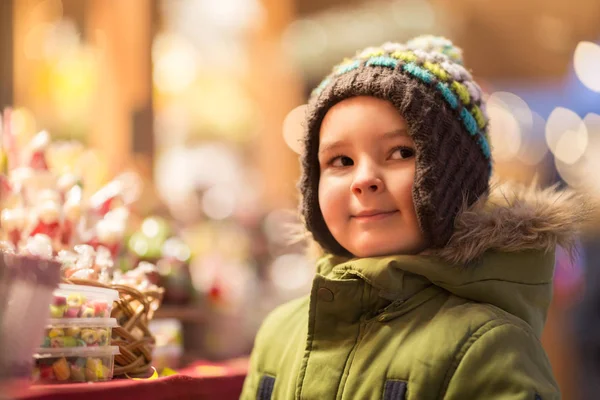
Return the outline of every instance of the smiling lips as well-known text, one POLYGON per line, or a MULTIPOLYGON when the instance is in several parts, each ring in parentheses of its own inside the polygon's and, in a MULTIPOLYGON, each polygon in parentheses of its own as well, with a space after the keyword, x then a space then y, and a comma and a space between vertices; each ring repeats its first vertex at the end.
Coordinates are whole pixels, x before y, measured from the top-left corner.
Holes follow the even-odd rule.
POLYGON ((376 221, 384 219, 394 215, 399 211, 397 210, 388 211, 382 210, 365 210, 352 216, 352 218, 356 220, 361 222, 365 222, 376 221))

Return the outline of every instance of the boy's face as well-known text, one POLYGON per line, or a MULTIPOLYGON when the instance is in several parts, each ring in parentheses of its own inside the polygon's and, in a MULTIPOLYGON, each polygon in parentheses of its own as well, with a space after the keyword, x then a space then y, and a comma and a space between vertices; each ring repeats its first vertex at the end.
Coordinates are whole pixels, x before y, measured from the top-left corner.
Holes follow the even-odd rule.
POLYGON ((397 254, 415 254, 425 249, 425 240, 419 227, 412 197, 412 190, 415 172, 415 146, 409 135, 406 122, 390 102, 373 97, 361 96, 347 99, 338 103, 327 112, 321 126, 318 158, 320 166, 319 203, 325 221, 334 238, 346 249, 357 257, 368 257, 397 254))

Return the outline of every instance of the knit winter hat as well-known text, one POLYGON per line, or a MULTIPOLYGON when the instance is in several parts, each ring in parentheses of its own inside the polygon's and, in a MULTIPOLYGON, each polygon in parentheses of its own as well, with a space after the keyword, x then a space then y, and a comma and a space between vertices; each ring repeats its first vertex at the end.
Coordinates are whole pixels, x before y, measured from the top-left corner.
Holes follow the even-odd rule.
POLYGON ((390 101, 405 119, 416 148, 416 169, 412 195, 420 227, 428 243, 435 248, 443 247, 453 234, 455 217, 465 202, 470 205, 489 191, 489 179, 492 167, 488 131, 488 119, 483 102, 481 89, 463 65, 462 51, 444 37, 420 36, 404 44, 388 43, 376 48, 370 47, 337 65, 312 93, 308 104, 302 160, 302 174, 299 184, 302 200, 301 210, 307 227, 315 239, 326 251, 339 255, 350 255, 333 237, 326 225, 318 202, 318 190, 320 175, 318 157, 320 125, 328 110, 338 102, 354 96, 371 96, 390 101))

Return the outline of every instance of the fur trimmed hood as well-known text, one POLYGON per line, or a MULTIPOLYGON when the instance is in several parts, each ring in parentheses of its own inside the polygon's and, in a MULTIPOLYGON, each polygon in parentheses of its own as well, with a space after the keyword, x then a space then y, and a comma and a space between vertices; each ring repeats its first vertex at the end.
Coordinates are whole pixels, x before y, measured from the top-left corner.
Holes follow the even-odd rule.
POLYGON ((490 195, 459 213, 455 221, 455 230, 448 244, 443 248, 430 252, 453 264, 468 264, 478 259, 487 251, 505 252, 510 253, 529 250, 553 251, 557 245, 573 253, 577 234, 592 217, 594 208, 588 197, 569 189, 559 190, 555 186, 539 190, 535 185, 525 186, 514 184, 505 184, 494 187, 490 195))
POLYGON ((541 336, 548 308, 552 299, 555 258, 554 249, 558 245, 573 253, 578 233, 592 216, 593 207, 587 196, 568 190, 559 190, 555 187, 542 190, 532 187, 505 185, 496 187, 489 196, 461 212, 456 220, 455 231, 448 245, 441 249, 429 250, 417 255, 396 255, 368 258, 349 258, 327 255, 319 260, 317 272, 324 275, 329 271, 343 271, 348 274, 361 277, 384 292, 401 296, 407 284, 405 277, 412 276, 433 284, 459 297, 482 303, 492 304, 525 321, 531 326, 536 335, 541 336))

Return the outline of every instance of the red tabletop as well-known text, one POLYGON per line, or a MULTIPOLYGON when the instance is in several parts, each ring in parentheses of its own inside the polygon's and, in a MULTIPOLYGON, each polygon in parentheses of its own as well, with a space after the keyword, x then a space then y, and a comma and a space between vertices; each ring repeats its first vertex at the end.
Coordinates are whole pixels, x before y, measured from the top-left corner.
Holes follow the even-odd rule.
POLYGON ((65 400, 77 399, 94 400, 98 399, 127 400, 140 399, 144 400, 175 399, 179 400, 184 399, 239 399, 247 369, 247 359, 242 359, 218 363, 200 361, 178 370, 178 374, 166 377, 144 380, 117 379, 107 382, 33 386, 19 390, 9 398, 21 400, 22 399, 65 400))

